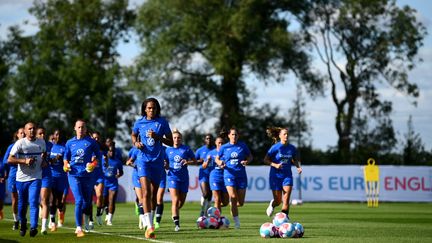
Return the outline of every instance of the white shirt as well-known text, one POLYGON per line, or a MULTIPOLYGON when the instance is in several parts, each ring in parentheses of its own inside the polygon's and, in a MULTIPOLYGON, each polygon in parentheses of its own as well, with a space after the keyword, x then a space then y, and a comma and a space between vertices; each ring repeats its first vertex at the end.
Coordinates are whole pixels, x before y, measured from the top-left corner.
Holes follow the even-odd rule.
POLYGON ((15 157, 20 159, 23 158, 36 158, 36 161, 32 165, 18 164, 16 177, 16 181, 23 182, 30 181, 42 178, 42 170, 41 166, 42 162, 42 153, 46 152, 46 144, 44 140, 40 139, 36 139, 33 141, 31 141, 26 138, 22 138, 15 143, 11 150, 10 155, 14 155, 15 157))

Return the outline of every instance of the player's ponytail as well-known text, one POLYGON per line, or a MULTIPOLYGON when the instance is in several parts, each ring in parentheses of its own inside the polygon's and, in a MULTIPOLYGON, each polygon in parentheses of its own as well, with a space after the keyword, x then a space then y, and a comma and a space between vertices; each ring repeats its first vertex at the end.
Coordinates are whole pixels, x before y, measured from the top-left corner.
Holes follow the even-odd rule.
POLYGON ((279 135, 282 129, 284 129, 285 128, 277 127, 270 127, 266 129, 267 136, 272 139, 273 143, 274 144, 278 142, 279 135))

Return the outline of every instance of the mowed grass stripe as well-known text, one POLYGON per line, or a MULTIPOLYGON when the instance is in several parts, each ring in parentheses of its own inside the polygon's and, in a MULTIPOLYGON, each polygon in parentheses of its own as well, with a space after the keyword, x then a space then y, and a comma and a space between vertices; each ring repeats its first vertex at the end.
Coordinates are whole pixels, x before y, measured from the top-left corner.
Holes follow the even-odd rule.
MULTIPOLYGON (((291 208, 290 213, 291 220, 301 222, 305 228, 304 239, 262 239, 259 235, 259 228, 261 224, 272 220, 264 214, 268 203, 247 203, 240 210, 241 230, 232 229, 224 230, 197 230, 195 222, 199 215, 200 208, 199 203, 186 203, 180 214, 181 226, 181 232, 174 232, 174 225, 171 219, 171 203, 166 203, 160 230, 156 231, 156 242, 224 242, 228 243, 239 242, 277 242, 289 240, 308 242, 363 242, 367 241, 384 242, 432 242, 432 203, 381 203, 379 208, 367 208, 365 203, 307 203, 291 208)), ((144 242, 144 231, 138 229, 138 219, 134 212, 134 205, 130 203, 118 203, 113 221, 114 226, 95 226, 95 232, 88 233, 84 238, 76 239, 74 232, 75 227, 73 217, 74 205, 68 205, 65 228, 44 236, 39 234, 34 238, 30 238, 28 234, 24 237, 19 237, 19 232, 11 230, 12 222, 8 220, 0 221, 0 242, 14 241, 19 242, 97 242, 144 242)), ((11 206, 5 206, 4 212, 7 219, 11 218, 11 206)), ((233 223, 228 208, 224 208, 222 212, 233 223)))

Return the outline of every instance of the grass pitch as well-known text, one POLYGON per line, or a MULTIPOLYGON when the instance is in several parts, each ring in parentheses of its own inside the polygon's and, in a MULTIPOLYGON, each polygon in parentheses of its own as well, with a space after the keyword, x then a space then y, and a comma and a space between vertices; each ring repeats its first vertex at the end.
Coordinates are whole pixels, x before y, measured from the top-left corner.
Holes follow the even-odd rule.
MULTIPOLYGON (((143 231, 138 229, 138 218, 134 212, 134 205, 130 203, 119 203, 113 220, 113 226, 95 226, 95 231, 88 233, 82 238, 76 238, 74 232, 75 227, 73 217, 74 205, 68 205, 65 223, 65 227, 44 235, 39 234, 34 238, 30 238, 28 232, 25 237, 19 236, 19 231, 12 231, 11 210, 10 206, 5 206, 4 212, 6 218, 0 221, 0 242, 60 242, 140 242, 147 241, 164 243, 165 242, 197 242, 201 243, 212 242, 223 242, 227 243, 242 242, 280 242, 285 241, 308 242, 411 242, 432 242, 432 203, 381 203, 379 208, 369 208, 363 203, 306 203, 300 206, 292 206, 290 212, 291 220, 301 222, 305 229, 304 238, 296 239, 287 238, 281 239, 264 239, 259 236, 259 228, 262 223, 272 221, 264 214, 268 203, 247 203, 240 210, 241 229, 236 230, 231 227, 227 230, 197 230, 195 222, 199 215, 199 203, 186 203, 180 214, 181 226, 181 232, 174 232, 174 225, 171 219, 170 203, 165 203, 165 210, 160 229, 156 231, 156 240, 145 240, 143 231)), ((222 214, 229 217, 233 227, 233 222, 228 208, 224 208, 222 214)))

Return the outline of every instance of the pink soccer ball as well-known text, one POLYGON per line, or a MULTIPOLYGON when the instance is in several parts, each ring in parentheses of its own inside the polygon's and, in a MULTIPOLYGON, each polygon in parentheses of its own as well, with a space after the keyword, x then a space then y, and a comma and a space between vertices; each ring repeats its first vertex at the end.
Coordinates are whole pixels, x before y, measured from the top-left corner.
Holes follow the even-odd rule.
POLYGON ((208 224, 208 228, 212 229, 216 229, 219 228, 219 222, 217 218, 213 217, 209 217, 207 218, 208 224))
POLYGON ((198 218, 196 222, 198 228, 201 229, 205 229, 209 227, 209 223, 206 217, 204 216, 202 216, 198 218))
POLYGON ((281 225, 278 230, 279 236, 282 238, 288 238, 295 237, 296 233, 296 231, 294 225, 290 223, 285 223, 281 225))
POLYGON ((220 211, 218 208, 214 207, 209 207, 207 211, 207 216, 210 217, 215 217, 217 219, 221 216, 220 211))
POLYGON ((219 228, 222 229, 228 229, 230 224, 230 223, 229 219, 223 216, 222 215, 219 219, 219 228))
POLYGON ((260 236, 264 238, 271 238, 276 237, 277 234, 278 236, 278 231, 276 227, 276 226, 271 223, 267 222, 267 223, 262 224, 259 231, 260 232, 260 236))
POLYGON ((280 212, 276 214, 273 219, 273 223, 276 227, 280 227, 282 224, 287 223, 289 222, 289 218, 288 217, 285 213, 280 212))

